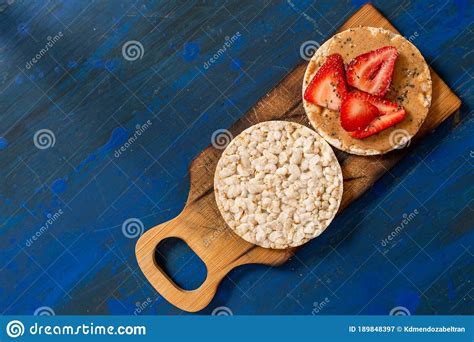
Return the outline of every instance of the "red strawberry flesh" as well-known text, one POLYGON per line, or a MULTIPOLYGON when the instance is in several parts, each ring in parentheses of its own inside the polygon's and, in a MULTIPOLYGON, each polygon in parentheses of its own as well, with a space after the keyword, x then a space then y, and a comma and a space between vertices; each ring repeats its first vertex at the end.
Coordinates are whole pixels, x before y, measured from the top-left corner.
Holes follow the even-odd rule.
POLYGON ((307 87, 304 93, 304 99, 310 102, 327 108, 331 110, 337 111, 340 109, 343 98, 347 95, 347 87, 345 79, 345 73, 343 59, 339 54, 333 54, 328 56, 324 64, 319 69, 307 87))
MULTIPOLYGON (((403 107, 386 99, 384 99, 368 94, 361 92, 355 91, 350 93, 347 97, 355 97, 361 100, 368 102, 377 108, 380 114, 380 115, 375 118, 365 127, 349 133, 353 138, 359 139, 363 139, 368 137, 397 124, 403 120, 406 116, 406 112, 403 107)), ((341 121, 342 119, 342 110, 341 112, 341 121)))
POLYGON ((341 107, 341 111, 340 115, 341 125, 345 130, 350 132, 362 129, 368 126, 376 117, 380 115, 378 108, 369 102, 367 100, 364 96, 360 96, 361 93, 357 92, 350 92, 345 98, 342 103, 341 107))
POLYGON ((351 96, 355 96, 370 103, 376 107, 379 111, 381 115, 390 114, 397 112, 405 112, 404 108, 400 105, 396 103, 390 101, 386 99, 375 96, 362 92, 355 90, 350 92, 351 96))
POLYGON ((395 125, 403 120, 405 116, 405 111, 401 112, 394 112, 390 114, 387 114, 379 116, 370 123, 366 128, 349 133, 354 138, 359 139, 363 139, 373 135, 390 127, 395 125))
POLYGON ((347 67, 347 83, 351 86, 371 94, 378 96, 383 96, 388 92, 392 79, 395 62, 398 56, 398 53, 396 48, 392 46, 386 46, 381 48, 368 52, 358 56, 349 63, 347 67))

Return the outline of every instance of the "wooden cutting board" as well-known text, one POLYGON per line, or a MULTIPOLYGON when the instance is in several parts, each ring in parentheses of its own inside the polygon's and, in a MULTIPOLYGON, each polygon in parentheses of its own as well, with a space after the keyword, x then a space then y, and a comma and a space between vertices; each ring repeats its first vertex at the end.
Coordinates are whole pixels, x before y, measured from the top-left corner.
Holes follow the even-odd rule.
MULTIPOLYGON (((283 264, 296 250, 277 250, 265 249, 248 243, 233 233, 227 226, 220 214, 215 202, 213 187, 213 177, 217 162, 223 150, 210 146, 197 156, 190 166, 190 191, 185 208, 176 218, 151 228, 142 235, 136 246, 136 257, 141 270, 156 290, 171 303, 181 309, 192 312, 200 310, 207 306, 214 296, 221 281, 228 272, 239 265, 257 263, 276 266, 283 264), (207 277, 202 285, 195 290, 187 291, 178 287, 156 262, 154 257, 156 246, 163 240, 170 237, 181 238, 200 257, 207 267, 207 277)), ((342 168, 344 180, 344 193, 339 213, 353 201, 360 196, 382 175, 407 153, 415 145, 417 140, 435 128, 460 107, 461 101, 431 68, 433 90, 432 95, 433 100, 428 117, 408 149, 396 150, 382 156, 357 156, 335 151, 342 168)), ((301 90, 303 77, 307 63, 303 63, 296 68, 237 122, 229 130, 234 137, 247 128, 262 121, 275 120, 285 120, 297 122, 311 127, 302 105, 301 90)), ((371 4, 366 4, 358 11, 341 27, 339 31, 358 26, 381 27, 399 33, 371 4)))

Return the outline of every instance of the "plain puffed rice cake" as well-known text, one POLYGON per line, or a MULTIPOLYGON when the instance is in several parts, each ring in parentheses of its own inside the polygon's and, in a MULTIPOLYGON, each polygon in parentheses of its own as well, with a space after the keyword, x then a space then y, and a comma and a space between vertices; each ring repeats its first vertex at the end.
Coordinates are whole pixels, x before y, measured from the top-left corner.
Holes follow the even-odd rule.
POLYGON ((282 121, 268 121, 252 126, 241 133, 227 146, 217 165, 214 180, 215 195, 218 208, 227 223, 233 231, 247 241, 268 248, 281 249, 298 246, 321 234, 334 218, 341 202, 343 183, 342 172, 331 147, 316 133, 303 125, 282 121))

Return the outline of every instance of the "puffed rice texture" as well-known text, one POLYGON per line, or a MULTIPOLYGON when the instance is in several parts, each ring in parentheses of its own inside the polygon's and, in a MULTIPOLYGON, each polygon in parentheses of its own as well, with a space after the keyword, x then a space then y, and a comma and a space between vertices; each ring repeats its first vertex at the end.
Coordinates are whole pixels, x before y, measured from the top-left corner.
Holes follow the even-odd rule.
POLYGON ((337 212, 341 201, 343 189, 342 173, 338 162, 331 148, 317 133, 302 125, 283 121, 267 121, 253 126, 245 130, 228 145, 217 164, 214 180, 214 188, 217 205, 225 221, 234 232, 248 242, 267 248, 282 249, 299 246, 321 234, 330 224, 337 212))

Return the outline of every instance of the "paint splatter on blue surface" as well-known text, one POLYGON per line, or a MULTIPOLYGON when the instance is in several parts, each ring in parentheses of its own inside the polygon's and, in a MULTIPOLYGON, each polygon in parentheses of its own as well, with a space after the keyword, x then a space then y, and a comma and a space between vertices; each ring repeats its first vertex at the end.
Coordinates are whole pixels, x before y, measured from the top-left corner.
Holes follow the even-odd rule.
POLYGON ((208 122, 209 120, 209 115, 208 113, 204 113, 201 117, 200 120, 203 122, 208 122))
POLYGON ((17 28, 19 34, 24 37, 29 35, 29 28, 27 24, 25 23, 20 23, 17 28))
POLYGON ((183 54, 182 55, 185 60, 189 62, 194 60, 198 57, 200 50, 199 46, 196 43, 192 42, 188 42, 190 43, 186 43, 184 46, 183 54))
POLYGON ((99 154, 102 156, 106 155, 108 153, 114 149, 121 146, 124 142, 125 143, 128 138, 128 134, 127 130, 121 127, 117 127, 112 131, 111 136, 108 142, 98 150, 99 154))
POLYGON ((238 71, 240 71, 242 69, 243 63, 240 59, 233 59, 231 62, 231 67, 230 65, 231 70, 238 71))
POLYGON ((6 139, 2 137, 0 137, 0 150, 3 150, 7 148, 8 144, 8 143, 7 139, 6 139))
POLYGON ((96 68, 103 68, 104 66, 104 62, 101 60, 96 60, 92 62, 93 67, 96 68))
POLYGON ((64 193, 67 187, 67 183, 66 183, 65 179, 57 179, 52 183, 51 188, 52 192, 58 194, 64 193))
POLYGON ((104 64, 104 65, 107 70, 114 71, 116 68, 116 62, 113 60, 107 60, 104 64))
POLYGON ((68 65, 68 68, 72 69, 77 67, 78 65, 77 61, 71 60, 73 61, 69 61, 67 65, 68 65))
POLYGON ((85 166, 94 161, 97 160, 97 156, 94 154, 89 154, 84 160, 80 162, 78 166, 75 169, 76 173, 80 172, 85 166))

